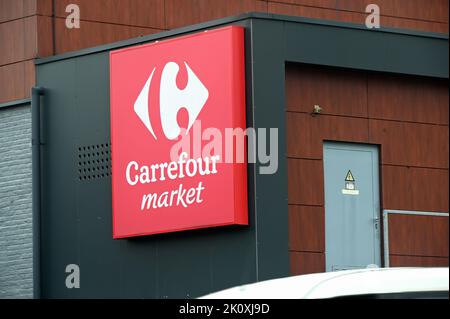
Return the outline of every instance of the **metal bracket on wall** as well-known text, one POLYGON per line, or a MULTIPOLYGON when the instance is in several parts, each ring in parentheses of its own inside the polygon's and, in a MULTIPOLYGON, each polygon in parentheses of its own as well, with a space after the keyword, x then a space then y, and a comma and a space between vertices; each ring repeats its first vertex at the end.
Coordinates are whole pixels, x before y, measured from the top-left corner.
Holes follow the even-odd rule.
POLYGON ((432 216, 449 217, 449 213, 435 212, 410 211, 402 210, 389 210, 385 209, 383 212, 383 221, 384 255, 384 263, 385 267, 390 267, 389 260, 389 231, 388 218, 389 214, 415 215, 432 216))

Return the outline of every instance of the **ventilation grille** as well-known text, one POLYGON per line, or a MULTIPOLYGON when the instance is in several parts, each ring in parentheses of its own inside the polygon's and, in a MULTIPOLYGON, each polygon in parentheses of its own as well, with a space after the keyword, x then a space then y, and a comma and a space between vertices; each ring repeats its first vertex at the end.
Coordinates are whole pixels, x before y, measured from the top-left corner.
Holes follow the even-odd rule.
POLYGON ((110 157, 111 154, 109 142, 104 144, 82 146, 78 147, 78 179, 81 181, 86 181, 98 179, 108 177, 111 175, 111 164, 110 157))

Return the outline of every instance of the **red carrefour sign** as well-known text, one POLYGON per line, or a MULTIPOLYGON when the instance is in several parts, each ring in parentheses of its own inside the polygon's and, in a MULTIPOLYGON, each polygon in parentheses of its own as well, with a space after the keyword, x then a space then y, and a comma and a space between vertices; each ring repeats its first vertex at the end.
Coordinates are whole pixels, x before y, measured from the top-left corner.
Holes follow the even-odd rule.
POLYGON ((244 38, 243 27, 231 26, 149 44, 137 46, 110 52, 110 91, 112 158, 113 238, 119 238, 233 224, 248 224, 246 161, 225 161, 225 144, 221 138, 229 129, 245 129, 245 95, 244 38))

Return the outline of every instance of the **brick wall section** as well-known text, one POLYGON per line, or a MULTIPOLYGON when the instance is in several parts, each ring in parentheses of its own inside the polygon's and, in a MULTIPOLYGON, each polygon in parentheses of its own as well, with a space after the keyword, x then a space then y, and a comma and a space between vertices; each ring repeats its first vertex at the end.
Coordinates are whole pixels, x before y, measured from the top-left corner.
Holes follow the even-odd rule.
POLYGON ((32 195, 31 140, 31 114, 29 105, 0 109, 0 298, 31 298, 33 294, 32 245, 32 195))
POLYGON ((246 12, 260 12, 290 15, 363 24, 366 17, 365 8, 368 3, 377 3, 381 10, 381 22, 383 26, 432 32, 448 33, 448 20, 449 0, 279 0, 103 0, 0 0, 0 103, 30 97, 30 88, 35 82, 33 58, 63 53, 171 29, 246 12), (65 9, 68 4, 76 4, 80 6, 81 22, 81 29, 66 29, 65 24, 66 13, 65 9))

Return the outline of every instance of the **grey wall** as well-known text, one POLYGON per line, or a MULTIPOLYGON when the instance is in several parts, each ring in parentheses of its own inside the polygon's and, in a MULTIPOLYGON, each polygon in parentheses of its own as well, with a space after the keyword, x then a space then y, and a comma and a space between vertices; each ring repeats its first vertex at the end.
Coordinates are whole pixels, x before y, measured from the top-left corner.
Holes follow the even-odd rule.
POLYGON ((31 111, 29 103, 24 105, 4 108, 0 108, 0 298, 32 298, 33 294, 32 247, 32 193, 31 138, 31 111))
MULTIPOLYGON (((249 226, 230 226, 118 240, 112 239, 111 176, 86 179, 80 179, 80 157, 87 153, 94 157, 89 148, 110 144, 109 109, 109 52, 101 52, 50 63, 37 65, 37 83, 45 90, 42 99, 42 171, 41 256, 41 286, 43 298, 192 298, 211 292, 257 280, 257 254, 255 213, 250 199, 249 226), (80 289, 68 289, 65 284, 66 276, 65 269, 68 264, 77 264, 80 270, 80 289)), ((287 242, 286 238, 285 260, 271 259, 271 263, 282 264, 283 275, 288 275, 287 242)), ((251 91, 247 98, 251 100, 251 91)))

